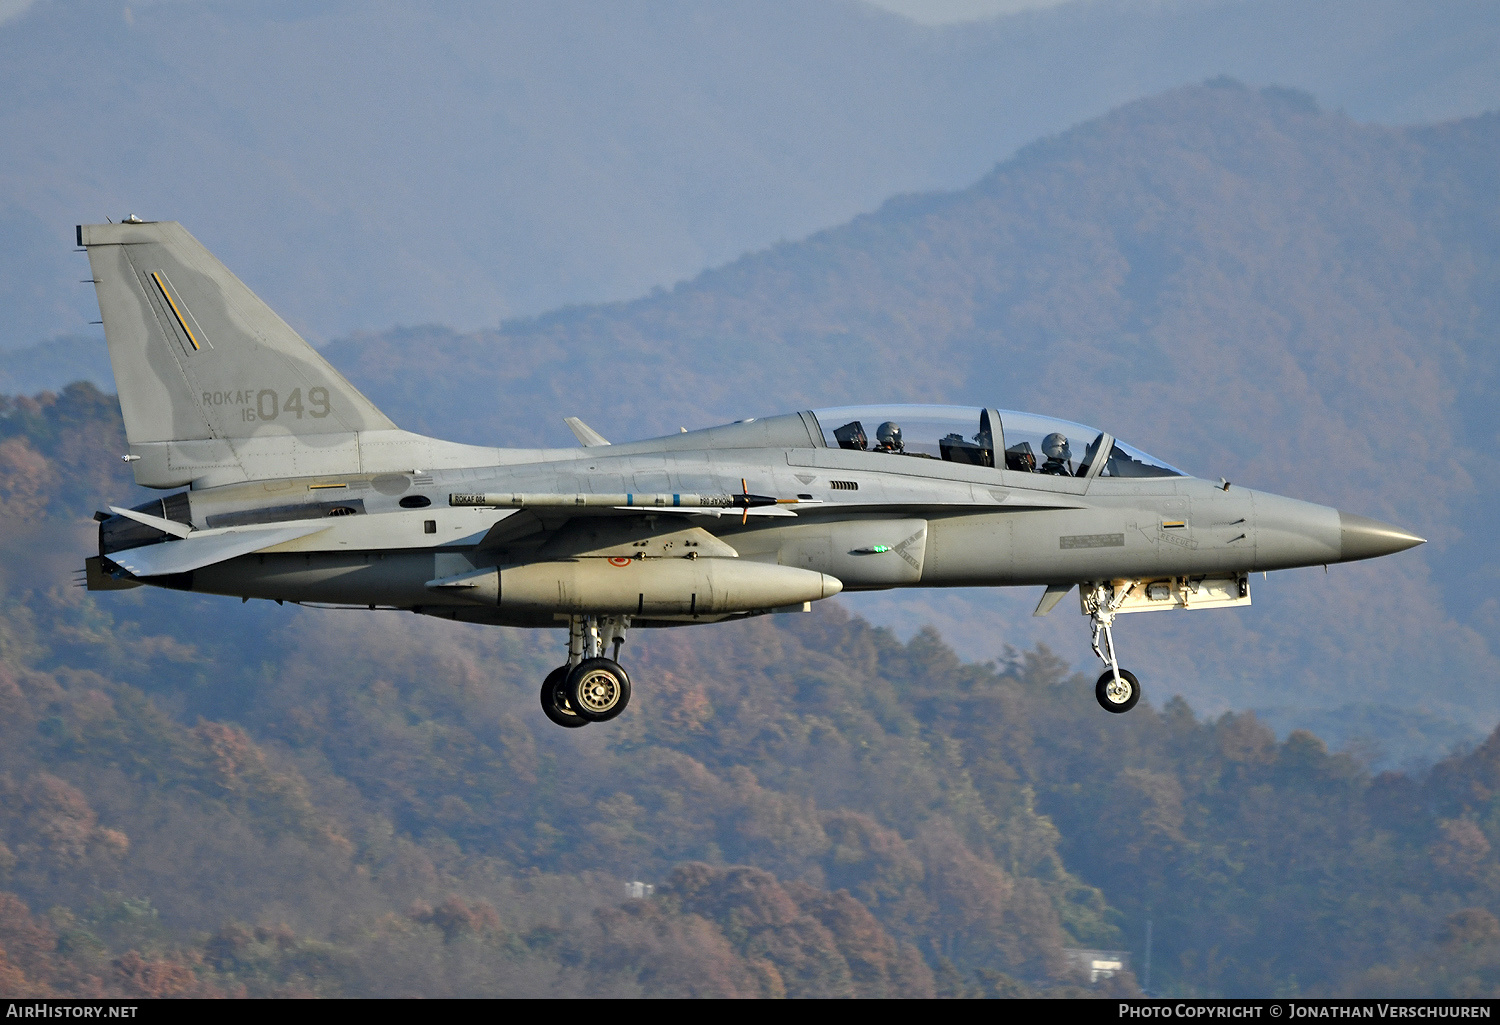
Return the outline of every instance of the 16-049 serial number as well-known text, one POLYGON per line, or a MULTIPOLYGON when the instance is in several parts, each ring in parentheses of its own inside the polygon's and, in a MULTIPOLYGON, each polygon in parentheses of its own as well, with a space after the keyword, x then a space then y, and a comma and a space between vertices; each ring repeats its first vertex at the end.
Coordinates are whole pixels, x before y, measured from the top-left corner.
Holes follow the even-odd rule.
POLYGON ((271 421, 287 415, 302 419, 304 415, 317 419, 326 418, 331 412, 330 396, 327 387, 314 387, 307 390, 305 404, 302 388, 295 388, 283 398, 279 393, 270 389, 203 392, 203 405, 208 406, 238 405, 242 421, 271 421))

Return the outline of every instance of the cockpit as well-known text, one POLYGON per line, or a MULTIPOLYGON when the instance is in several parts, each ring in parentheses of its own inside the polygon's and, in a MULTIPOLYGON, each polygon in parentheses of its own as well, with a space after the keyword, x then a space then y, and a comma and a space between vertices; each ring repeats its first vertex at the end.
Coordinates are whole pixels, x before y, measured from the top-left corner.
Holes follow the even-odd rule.
POLYGON ((1186 476, 1185 472, 1093 428, 1054 418, 1012 411, 933 405, 844 406, 813 411, 828 447, 989 467, 1001 466, 1010 471, 1078 478, 1096 476, 1122 478, 1186 476), (1095 466, 1103 449, 1103 466, 1095 466))

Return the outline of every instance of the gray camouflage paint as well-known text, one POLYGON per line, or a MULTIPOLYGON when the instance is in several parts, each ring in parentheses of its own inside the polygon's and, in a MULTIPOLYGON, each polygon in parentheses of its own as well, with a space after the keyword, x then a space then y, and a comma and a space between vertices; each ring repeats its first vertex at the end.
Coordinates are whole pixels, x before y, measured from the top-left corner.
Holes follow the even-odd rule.
POLYGON ((800 412, 612 446, 580 424, 587 448, 524 450, 458 445, 401 431, 176 222, 80 225, 77 240, 89 250, 137 482, 157 489, 188 486, 188 538, 162 537, 90 570, 91 586, 129 586, 139 582, 244 597, 398 608, 467 621, 550 627, 587 608, 588 594, 617 594, 602 612, 617 613, 626 573, 642 582, 636 626, 712 621, 827 597, 843 589, 1037 585, 1246 573, 1375 557, 1422 542, 1399 528, 1311 503, 1193 478, 1065 478, 827 447, 813 413, 800 412), (711 515, 614 509, 453 507, 450 495, 495 493, 594 495, 625 493, 737 494, 743 481, 758 495, 811 497, 795 506, 711 515), (288 530, 316 516, 319 530, 288 530), (506 588, 527 599, 506 605, 506 588))

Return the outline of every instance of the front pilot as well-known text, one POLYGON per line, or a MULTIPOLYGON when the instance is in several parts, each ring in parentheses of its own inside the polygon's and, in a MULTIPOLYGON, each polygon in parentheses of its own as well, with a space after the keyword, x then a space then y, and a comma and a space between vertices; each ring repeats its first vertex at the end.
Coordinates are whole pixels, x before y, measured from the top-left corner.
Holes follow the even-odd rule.
POLYGON ((890 453, 904 453, 901 427, 894 422, 888 421, 880 424, 876 432, 876 440, 875 451, 890 453))

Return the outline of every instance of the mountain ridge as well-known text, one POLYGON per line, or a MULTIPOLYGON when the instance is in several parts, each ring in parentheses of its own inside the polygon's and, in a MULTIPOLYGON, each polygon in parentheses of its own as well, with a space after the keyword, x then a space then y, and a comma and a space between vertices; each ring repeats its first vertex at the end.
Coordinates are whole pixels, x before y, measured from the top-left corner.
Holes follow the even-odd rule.
POLYGON ((873 208, 893 192, 963 187, 1024 144, 1143 95, 1218 74, 1305 87, 1366 120, 1425 121, 1500 105, 1500 6, 1452 0, 1370 0, 1354 33, 1341 0, 1234 0, 1211 3, 1077 3, 976 24, 928 28, 850 1, 694 4, 571 0, 542 17, 526 6, 447 1, 436 18, 407 0, 286 6, 193 0, 122 7, 111 0, 42 1, 0 28, 0 219, 0 299, 13 313, 0 328, 0 349, 83 330, 96 315, 65 247, 75 223, 130 214, 183 220, 301 331, 318 342, 358 330, 435 321, 469 327, 574 302, 628 297, 873 208))

